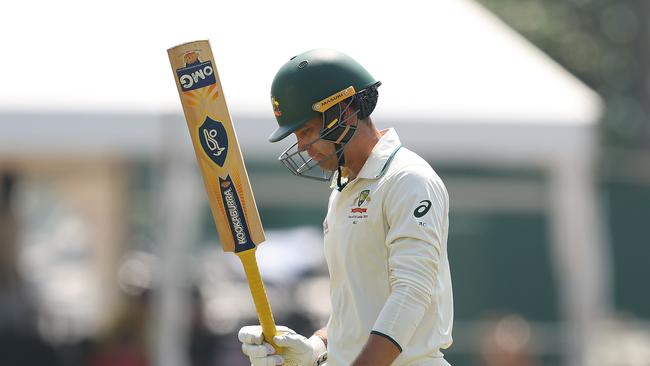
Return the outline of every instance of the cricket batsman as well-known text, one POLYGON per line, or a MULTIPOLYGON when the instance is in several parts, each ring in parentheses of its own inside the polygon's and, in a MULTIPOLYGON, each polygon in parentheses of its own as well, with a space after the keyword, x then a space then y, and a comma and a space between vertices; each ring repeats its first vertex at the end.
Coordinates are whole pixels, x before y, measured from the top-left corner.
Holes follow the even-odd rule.
POLYGON ((253 366, 289 365, 296 366, 448 366, 441 351, 452 344, 453 299, 447 248, 449 197, 442 180, 425 160, 402 145, 395 129, 377 130, 370 117, 377 103, 379 83, 355 60, 336 50, 316 49, 294 56, 279 69, 272 83, 271 100, 278 127, 268 139, 274 143, 294 134, 296 140, 278 159, 296 176, 331 182, 332 191, 323 225, 325 257, 330 275, 329 299, 333 311, 326 325, 308 338, 285 327, 279 327, 274 342, 285 350, 280 355, 265 341, 260 326, 244 326, 239 333, 242 348, 253 366))

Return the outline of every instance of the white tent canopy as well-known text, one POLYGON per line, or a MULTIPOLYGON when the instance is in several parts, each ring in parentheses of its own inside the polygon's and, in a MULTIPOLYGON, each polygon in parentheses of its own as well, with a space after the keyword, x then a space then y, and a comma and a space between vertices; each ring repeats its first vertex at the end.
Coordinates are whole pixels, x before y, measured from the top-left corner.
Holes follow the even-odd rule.
MULTIPOLYGON (((597 144, 596 125, 603 105, 597 95, 485 10, 469 0, 442 0, 422 2, 332 1, 325 3, 298 1, 195 1, 186 3, 157 1, 117 1, 101 3, 68 0, 52 2, 25 0, 5 5, 0 16, 0 30, 5 36, 0 54, 0 157, 30 154, 36 157, 55 151, 61 154, 155 155, 163 149, 163 129, 170 120, 180 121, 180 105, 165 49, 195 39, 210 39, 223 84, 245 155, 270 156, 281 149, 265 142, 273 127, 269 90, 274 73, 290 56, 315 47, 337 48, 358 60, 383 84, 374 120, 380 127, 395 125, 405 144, 432 160, 494 164, 533 165, 547 170, 550 178, 550 211, 555 262, 561 277, 562 305, 575 342, 573 365, 579 364, 592 319, 602 317, 606 302, 608 273, 602 240, 590 228, 599 227, 592 173, 597 144)), ((174 343, 167 340, 158 345, 174 343)))
POLYGON ((0 75, 0 108, 12 110, 84 110, 117 112, 144 112, 179 111, 179 105, 165 50, 174 45, 196 39, 210 39, 232 113, 236 115, 268 116, 270 107, 269 89, 274 73, 289 57, 311 48, 324 47, 336 48, 356 58, 383 84, 377 113, 397 118, 462 118, 480 121, 508 120, 520 122, 548 121, 574 123, 592 123, 598 118, 600 103, 596 95, 484 9, 469 1, 443 0, 425 3, 410 1, 400 3, 360 1, 319 4, 300 1, 271 2, 229 1, 194 1, 190 3, 147 1, 116 1, 104 4, 65 0, 54 2, 20 1, 4 6, 0 21, 0 33, 15 37, 4 37, 0 75))
POLYGON ((273 74, 290 56, 314 47, 333 47, 348 53, 365 65, 383 84, 376 114, 379 126, 400 124, 404 140, 416 149, 421 144, 439 149, 434 156, 487 160, 495 162, 546 160, 555 155, 592 154, 589 134, 600 113, 601 102, 594 93, 484 9, 470 1, 444 0, 429 3, 407 2, 398 7, 388 2, 329 2, 327 7, 298 1, 284 2, 281 7, 270 2, 196 2, 186 5, 148 1, 122 2, 100 5, 71 1, 35 3, 31 1, 15 2, 1 13, 0 31, 4 34, 18 33, 20 37, 5 37, 0 72, 0 111, 38 114, 45 120, 57 119, 56 124, 29 118, 1 125, 0 151, 39 148, 71 150, 80 142, 86 154, 115 144, 153 153, 160 137, 156 132, 156 122, 145 116, 134 130, 132 122, 99 123, 89 126, 88 113, 105 116, 117 113, 155 116, 165 113, 179 114, 180 107, 165 49, 181 42, 206 38, 211 40, 231 112, 235 117, 247 153, 274 154, 278 148, 258 143, 273 130, 269 91, 273 74), (47 129, 61 130, 63 125, 77 133, 54 139, 47 129), (437 134, 422 134, 420 123, 438 122, 437 134), (455 135, 457 129, 481 130, 481 140, 465 140, 479 133, 455 135), (363 26, 346 24, 360 18, 369 19, 363 26), (70 112, 83 112, 78 118, 70 118, 70 112), (62 112, 64 116, 54 117, 52 112, 62 112), (40 128, 28 128, 32 122, 40 128), (21 131, 30 131, 27 139, 21 131), (523 125, 534 125, 535 131, 523 125))
POLYGON ((269 93, 272 75, 290 56, 313 47, 333 47, 348 53, 365 65, 383 84, 376 113, 378 124, 413 124, 400 128, 405 142, 430 147, 441 149, 434 156, 465 158, 500 162, 518 159, 526 163, 558 154, 565 156, 594 149, 581 130, 597 121, 602 103, 594 93, 484 9, 470 1, 442 0, 427 4, 407 2, 398 7, 388 2, 330 2, 327 7, 294 1, 279 5, 267 2, 215 2, 199 1, 183 6, 152 1, 122 2, 100 5, 71 1, 37 4, 31 1, 15 2, 3 12, 0 30, 4 34, 18 33, 20 37, 5 37, 0 72, 0 111, 46 114, 42 118, 50 120, 52 112, 84 112, 76 122, 67 115, 59 117, 56 124, 28 130, 23 124, 42 123, 31 118, 20 124, 5 124, 0 139, 0 152, 15 144, 24 149, 39 147, 74 149, 74 138, 84 145, 84 152, 91 153, 86 145, 109 147, 113 144, 154 147, 159 136, 144 117, 136 131, 130 122, 88 126, 87 113, 106 115, 116 113, 158 115, 162 113, 179 114, 180 107, 165 50, 176 44, 195 39, 211 39, 232 115, 236 116, 243 144, 249 139, 254 146, 246 151, 263 154, 278 150, 258 142, 273 130, 269 93), (14 133, 61 128, 60 122, 77 132, 59 140, 48 133, 32 134, 29 139, 14 139, 14 133), (459 128, 482 129, 480 141, 465 141, 452 133, 459 128), (420 123, 445 122, 434 135, 421 133, 420 123), (346 24, 360 18, 369 19, 363 26, 346 24), (537 126, 534 132, 522 124, 537 126), (39 25, 27 29, 24 24, 39 25))

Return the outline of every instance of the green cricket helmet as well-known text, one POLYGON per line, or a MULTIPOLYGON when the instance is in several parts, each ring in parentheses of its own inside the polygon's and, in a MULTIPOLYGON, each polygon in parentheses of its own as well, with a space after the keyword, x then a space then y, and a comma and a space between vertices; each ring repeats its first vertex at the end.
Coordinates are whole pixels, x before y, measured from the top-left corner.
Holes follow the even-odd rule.
POLYGON ((273 81, 271 89, 271 96, 274 113, 279 126, 269 137, 269 141, 274 142, 280 141, 295 131, 312 118, 322 115, 326 109, 337 104, 332 102, 344 100, 351 96, 355 96, 354 106, 359 110, 358 118, 362 119, 370 115, 376 102, 376 88, 380 85, 360 64, 350 57, 338 51, 329 49, 314 49, 293 57, 279 69, 273 81))

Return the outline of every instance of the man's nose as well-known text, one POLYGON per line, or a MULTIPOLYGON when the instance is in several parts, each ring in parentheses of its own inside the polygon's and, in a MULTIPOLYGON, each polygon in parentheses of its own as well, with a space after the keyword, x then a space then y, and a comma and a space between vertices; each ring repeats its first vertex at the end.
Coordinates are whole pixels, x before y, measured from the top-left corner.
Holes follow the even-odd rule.
POLYGON ((304 151, 308 150, 311 145, 311 144, 306 141, 306 140, 302 138, 298 138, 298 150, 300 151, 304 151))

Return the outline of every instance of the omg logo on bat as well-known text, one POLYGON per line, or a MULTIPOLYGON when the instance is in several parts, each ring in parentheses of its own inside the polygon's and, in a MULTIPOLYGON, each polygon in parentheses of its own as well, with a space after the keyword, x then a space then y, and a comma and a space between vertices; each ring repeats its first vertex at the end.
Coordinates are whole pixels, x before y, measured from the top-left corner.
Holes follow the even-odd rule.
POLYGON ((186 66, 176 70, 177 75, 180 84, 183 91, 189 91, 205 87, 216 83, 213 67, 211 61, 201 62, 196 51, 184 53, 183 58, 186 66))
POLYGON ((224 165, 228 150, 228 138, 226 130, 222 123, 214 120, 207 116, 205 120, 199 128, 199 139, 202 147, 207 156, 216 164, 221 167, 224 165))

